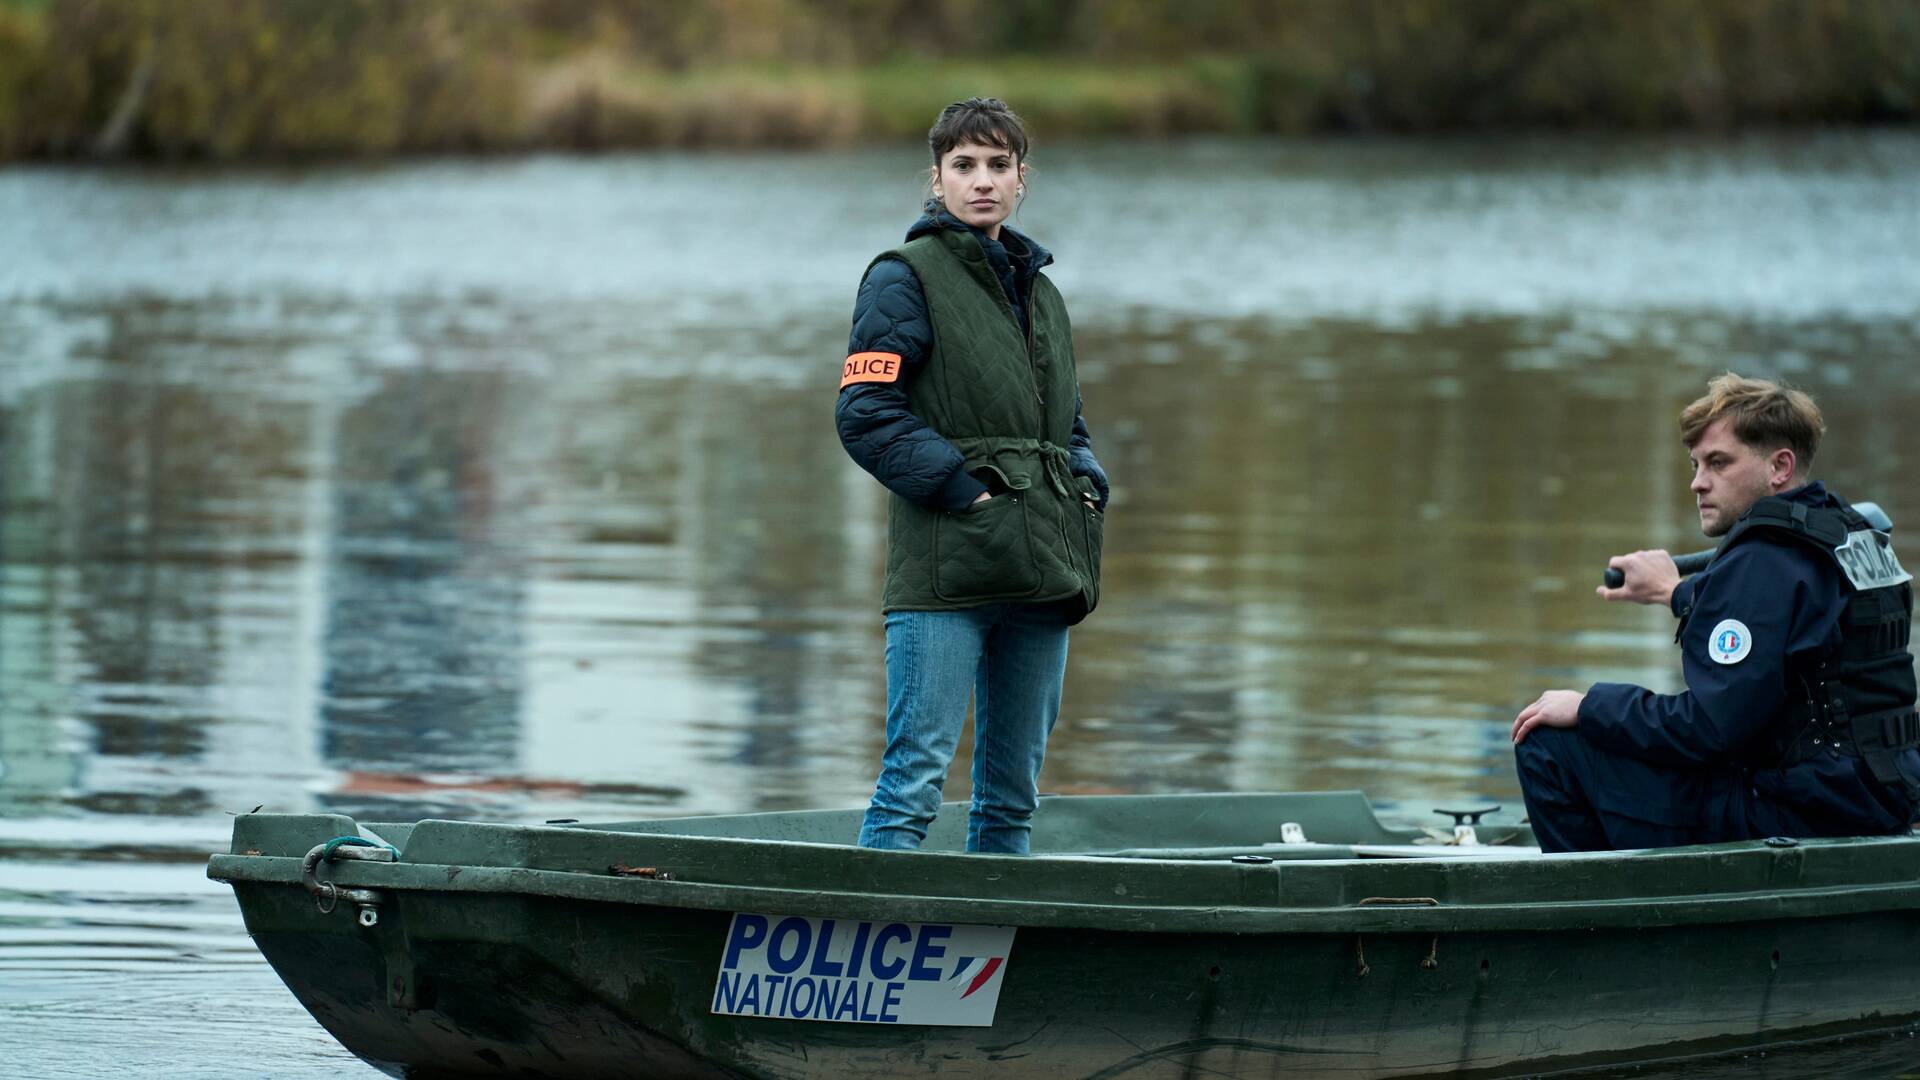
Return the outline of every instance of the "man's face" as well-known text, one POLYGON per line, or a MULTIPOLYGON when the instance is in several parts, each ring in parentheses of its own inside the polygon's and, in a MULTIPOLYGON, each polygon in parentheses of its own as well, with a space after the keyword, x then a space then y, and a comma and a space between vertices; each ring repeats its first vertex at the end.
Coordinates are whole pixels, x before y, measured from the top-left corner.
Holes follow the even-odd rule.
POLYGON ((1767 454, 1743 442, 1733 433, 1730 419, 1715 420, 1689 450, 1694 472, 1690 490, 1695 493, 1702 530, 1709 538, 1727 534, 1739 517, 1759 499, 1785 489, 1791 481, 1793 468, 1791 451, 1777 450, 1767 454))

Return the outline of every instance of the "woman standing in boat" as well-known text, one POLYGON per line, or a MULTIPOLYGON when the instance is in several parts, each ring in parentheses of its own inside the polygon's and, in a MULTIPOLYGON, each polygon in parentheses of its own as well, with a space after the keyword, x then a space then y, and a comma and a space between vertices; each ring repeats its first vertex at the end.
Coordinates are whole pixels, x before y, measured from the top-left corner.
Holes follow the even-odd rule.
POLYGON ((886 627, 887 737, 879 778, 859 835, 862 847, 918 849, 933 819, 972 697, 976 722, 968 851, 1026 853, 1045 745, 1060 710, 1069 629, 1096 606, 1107 481, 1093 453, 1081 412, 1069 321, 1060 293, 1040 271, 1052 261, 1045 248, 1003 224, 1025 194, 1028 140, 1023 122, 1000 100, 975 98, 946 107, 930 131, 931 198, 903 244, 876 257, 859 288, 836 412, 837 429, 849 454, 892 492, 883 603, 886 627))

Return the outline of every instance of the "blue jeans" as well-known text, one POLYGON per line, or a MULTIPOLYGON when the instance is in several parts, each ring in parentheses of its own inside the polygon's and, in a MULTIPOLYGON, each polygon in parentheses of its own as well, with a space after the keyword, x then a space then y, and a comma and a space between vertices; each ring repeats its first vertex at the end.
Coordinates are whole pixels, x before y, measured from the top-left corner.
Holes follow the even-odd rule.
POLYGON ((967 851, 1026 854, 1047 739, 1059 715, 1067 652, 1067 621, 1054 604, 1000 603, 949 611, 896 611, 886 615, 887 742, 875 791, 857 839, 861 847, 917 850, 939 809, 941 793, 965 721, 970 695, 975 703, 975 741, 967 851))

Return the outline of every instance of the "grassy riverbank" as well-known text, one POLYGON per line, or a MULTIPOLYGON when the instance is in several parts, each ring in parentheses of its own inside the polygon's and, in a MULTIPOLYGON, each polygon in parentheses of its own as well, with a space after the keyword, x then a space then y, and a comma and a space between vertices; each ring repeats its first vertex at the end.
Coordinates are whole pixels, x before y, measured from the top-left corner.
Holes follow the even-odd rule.
POLYGON ((1594 0, 1270 0, 1135 0, 981 3, 970 0, 717 0, 676 5, 636 0, 221 0, 0 0, 0 158, 118 157, 235 159, 567 148, 812 145, 921 135, 940 104, 978 92, 1002 95, 1027 114, 1044 137, 1078 134, 1421 132, 1541 127, 1711 128, 1802 123, 1911 122, 1920 116, 1920 0, 1673 0, 1653 5, 1594 0))

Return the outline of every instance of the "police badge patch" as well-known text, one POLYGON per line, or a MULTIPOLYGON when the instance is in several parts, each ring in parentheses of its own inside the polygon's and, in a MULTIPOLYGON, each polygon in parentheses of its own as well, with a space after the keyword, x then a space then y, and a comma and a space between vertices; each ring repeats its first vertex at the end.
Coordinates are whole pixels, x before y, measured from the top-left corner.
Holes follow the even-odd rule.
POLYGON ((1745 659, 1751 650, 1752 642, 1751 635, 1744 623, 1734 619, 1725 619, 1715 626, 1709 639, 1708 650, 1710 657, 1717 663, 1730 665, 1745 659))

